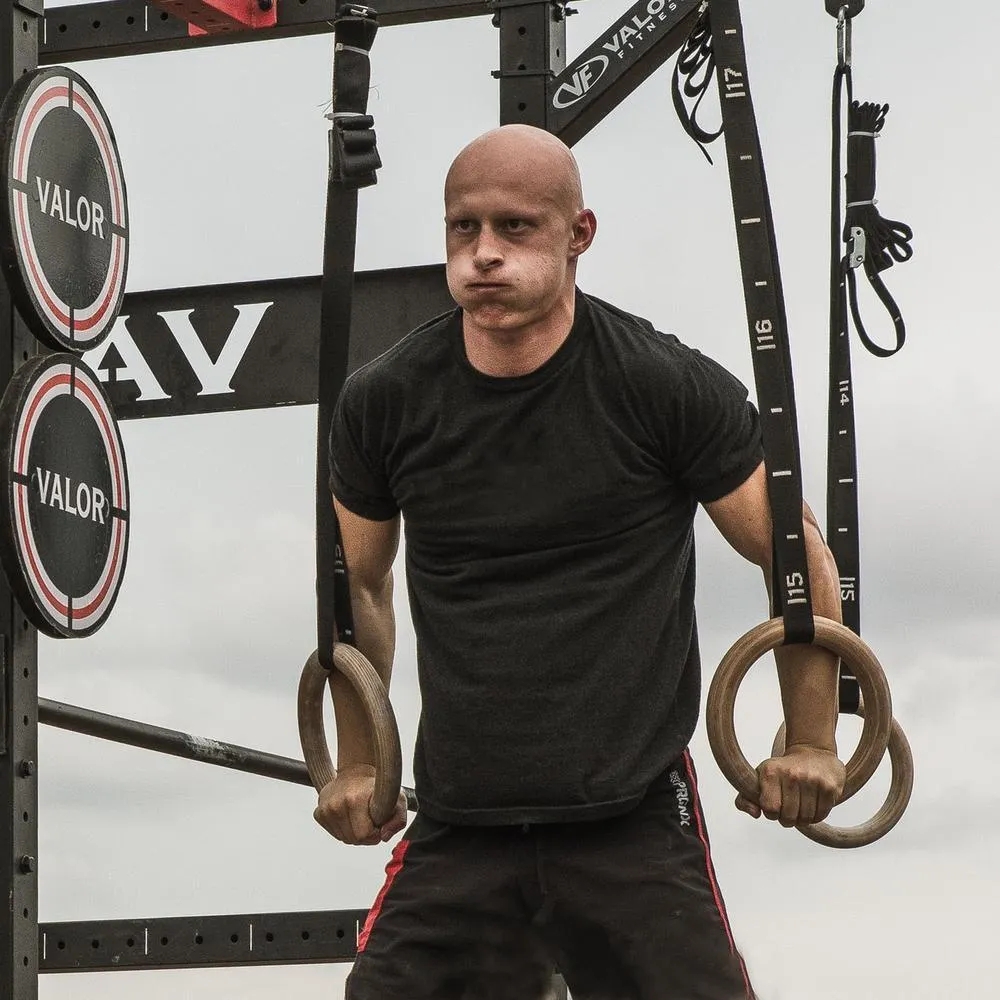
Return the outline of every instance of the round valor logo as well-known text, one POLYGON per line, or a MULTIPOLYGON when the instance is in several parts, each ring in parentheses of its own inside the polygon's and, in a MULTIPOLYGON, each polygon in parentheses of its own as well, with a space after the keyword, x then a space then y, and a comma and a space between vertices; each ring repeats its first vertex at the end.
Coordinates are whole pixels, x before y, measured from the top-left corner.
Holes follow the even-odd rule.
POLYGON ((111 407, 94 373, 74 355, 63 353, 34 358, 17 371, 0 401, 0 449, 3 453, 6 508, 0 531, 0 549, 6 574, 25 614, 43 632, 54 637, 83 637, 100 628, 113 608, 122 579, 128 547, 129 517, 128 480, 121 437, 111 407))
POLYGON ((55 350, 86 351, 98 346, 110 333, 123 301, 128 259, 128 213, 122 169, 112 128, 94 92, 78 74, 62 66, 28 73, 15 84, 0 108, 7 192, 1 217, 2 260, 19 309, 34 334, 55 350))

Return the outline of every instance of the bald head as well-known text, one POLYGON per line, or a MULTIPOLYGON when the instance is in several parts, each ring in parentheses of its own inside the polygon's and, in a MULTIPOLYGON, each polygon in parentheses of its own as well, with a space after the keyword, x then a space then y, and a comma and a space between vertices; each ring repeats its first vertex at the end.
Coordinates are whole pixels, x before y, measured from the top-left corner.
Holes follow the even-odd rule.
POLYGON ((544 130, 522 125, 508 125, 484 134, 465 147, 452 163, 445 184, 445 219, 448 285, 455 300, 463 309, 465 333, 474 328, 484 335, 515 331, 557 331, 556 341, 570 330, 574 307, 577 258, 591 245, 596 229, 596 215, 584 206, 579 173, 574 157, 566 145, 544 130))
POLYGON ((584 208, 581 180, 578 167, 571 150, 560 140, 546 131, 532 126, 512 124, 489 131, 470 142, 456 157, 448 173, 445 184, 445 201, 484 184, 492 182, 516 189, 533 198, 551 203, 568 216, 573 216, 584 208))

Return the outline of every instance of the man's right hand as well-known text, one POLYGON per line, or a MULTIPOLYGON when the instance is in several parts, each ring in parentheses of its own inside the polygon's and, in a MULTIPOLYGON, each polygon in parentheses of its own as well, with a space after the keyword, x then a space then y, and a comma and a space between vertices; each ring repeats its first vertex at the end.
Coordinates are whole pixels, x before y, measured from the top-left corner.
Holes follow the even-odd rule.
POLYGON ((375 767, 368 764, 353 764, 340 769, 335 779, 327 784, 319 794, 319 801, 314 813, 315 820, 334 837, 345 844, 356 845, 373 845, 387 841, 406 826, 406 798, 401 792, 394 814, 380 827, 375 826, 369 813, 375 785, 375 767))

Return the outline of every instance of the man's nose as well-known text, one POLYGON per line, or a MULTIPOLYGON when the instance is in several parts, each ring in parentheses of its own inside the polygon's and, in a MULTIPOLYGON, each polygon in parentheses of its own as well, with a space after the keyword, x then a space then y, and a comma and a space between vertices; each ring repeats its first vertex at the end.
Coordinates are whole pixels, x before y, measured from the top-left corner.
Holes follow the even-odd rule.
POLYGON ((484 223, 479 231, 474 250, 474 262, 477 267, 486 268, 502 262, 503 256, 500 241, 490 225, 484 223))

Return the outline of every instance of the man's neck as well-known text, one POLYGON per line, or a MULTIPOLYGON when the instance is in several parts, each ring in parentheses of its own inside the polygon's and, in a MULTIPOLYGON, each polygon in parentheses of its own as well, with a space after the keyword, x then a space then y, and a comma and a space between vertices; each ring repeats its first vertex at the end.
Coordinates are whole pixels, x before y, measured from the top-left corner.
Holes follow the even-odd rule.
POLYGON ((485 329, 477 325, 466 312, 463 317, 463 331, 466 354, 470 363, 476 370, 493 377, 515 377, 529 374, 544 365, 558 350, 568 337, 573 326, 575 309, 575 289, 570 295, 559 300, 553 310, 542 319, 526 326, 508 330, 485 329))

